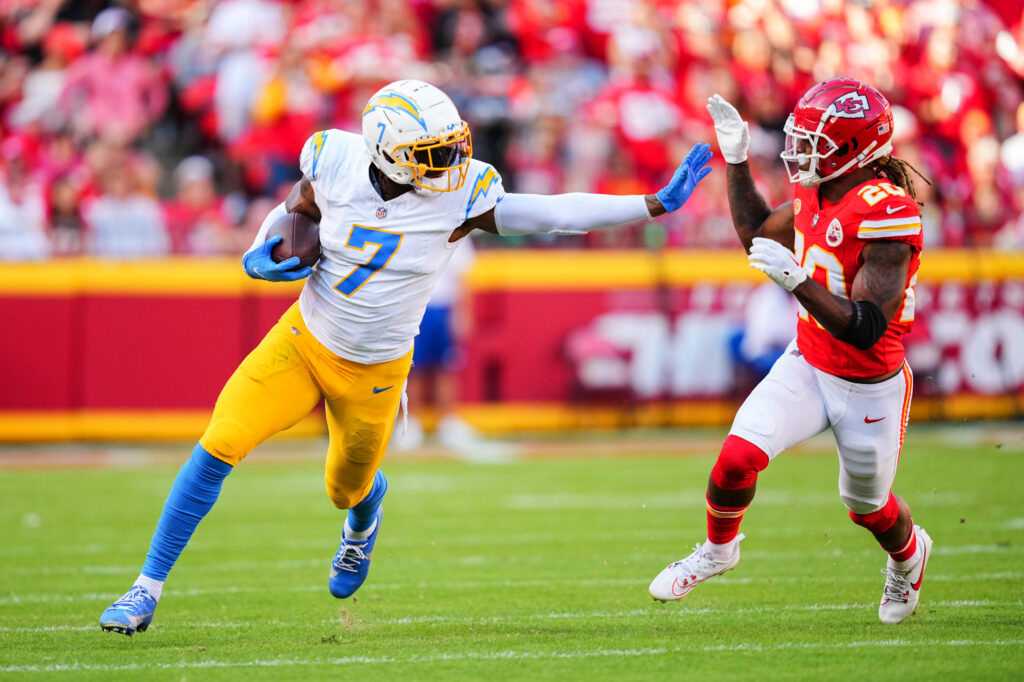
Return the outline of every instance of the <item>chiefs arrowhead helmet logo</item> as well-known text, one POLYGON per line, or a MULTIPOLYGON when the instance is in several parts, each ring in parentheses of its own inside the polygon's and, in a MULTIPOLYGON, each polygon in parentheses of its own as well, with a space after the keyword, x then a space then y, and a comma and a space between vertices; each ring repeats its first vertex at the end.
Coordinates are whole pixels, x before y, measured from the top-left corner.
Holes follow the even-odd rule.
POLYGON ((862 119, 867 117, 867 113, 871 106, 866 96, 856 91, 851 91, 839 97, 831 103, 825 112, 824 116, 825 120, 832 118, 839 118, 862 119))

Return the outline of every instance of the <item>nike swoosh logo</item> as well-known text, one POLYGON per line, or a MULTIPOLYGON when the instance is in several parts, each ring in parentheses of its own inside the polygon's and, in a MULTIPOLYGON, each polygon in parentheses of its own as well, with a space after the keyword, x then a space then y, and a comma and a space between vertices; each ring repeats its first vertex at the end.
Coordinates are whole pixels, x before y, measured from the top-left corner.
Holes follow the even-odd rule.
POLYGON ((906 208, 906 206, 898 206, 894 207, 892 206, 888 206, 890 207, 886 207, 886 210, 887 214, 892 214, 896 212, 900 211, 906 208))
POLYGON ((885 419, 885 417, 874 419, 872 419, 867 416, 865 416, 864 421, 864 423, 868 424, 877 422, 881 421, 885 419))
POLYGON ((922 547, 923 556, 922 559, 922 570, 920 575, 916 583, 912 584, 911 587, 914 591, 919 591, 920 588, 923 581, 923 576, 925 571, 927 558, 927 547, 922 547))
POLYGON ((379 388, 375 386, 372 388, 374 394, 378 394, 388 390, 394 387, 394 385, 390 385, 388 386, 383 388, 379 388))

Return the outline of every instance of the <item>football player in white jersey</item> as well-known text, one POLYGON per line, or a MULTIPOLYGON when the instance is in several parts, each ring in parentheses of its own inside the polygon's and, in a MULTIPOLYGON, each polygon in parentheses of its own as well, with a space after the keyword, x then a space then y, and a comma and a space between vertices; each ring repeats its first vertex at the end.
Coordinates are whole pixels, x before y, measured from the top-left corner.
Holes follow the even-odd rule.
POLYGON ((495 168, 473 158, 470 131, 449 98, 439 89, 421 81, 405 80, 387 85, 371 97, 362 114, 362 135, 336 130, 319 131, 306 142, 300 156, 301 178, 284 202, 269 214, 242 263, 249 276, 272 281, 307 279, 299 299, 233 373, 218 398, 210 423, 172 486, 139 577, 130 590, 101 614, 102 629, 129 635, 149 627, 167 575, 200 522, 217 499, 224 478, 254 446, 305 417, 322 398, 325 402, 329 441, 324 477, 328 496, 337 509, 347 510, 340 546, 330 566, 328 587, 336 598, 353 595, 366 578, 382 518, 381 503, 388 483, 378 468, 394 428, 411 362, 413 341, 435 282, 462 239, 474 229, 501 235, 576 233, 652 218, 680 208, 709 171, 709 145, 696 144, 663 190, 651 195, 619 196, 580 193, 549 196, 505 193, 495 168), (304 214, 320 224, 321 258, 315 268, 300 267, 297 257, 276 263, 269 254, 281 236, 265 239, 271 224, 290 211, 304 214))

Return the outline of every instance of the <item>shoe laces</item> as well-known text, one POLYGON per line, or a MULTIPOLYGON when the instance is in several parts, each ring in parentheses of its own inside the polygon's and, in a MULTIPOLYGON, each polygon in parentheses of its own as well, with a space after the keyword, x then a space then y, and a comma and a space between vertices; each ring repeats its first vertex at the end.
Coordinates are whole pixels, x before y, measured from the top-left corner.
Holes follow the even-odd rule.
POLYGON ((144 607, 147 599, 151 598, 147 590, 141 586, 135 586, 125 594, 112 605, 112 607, 128 608, 137 607, 144 607))
POLYGON ((671 565, 676 569, 681 570, 688 574, 697 574, 704 568, 710 566, 714 563, 710 553, 704 551, 703 544, 698 542, 689 556, 671 565))
POLYGON ((910 586, 908 579, 909 572, 886 567, 880 570, 887 577, 883 591, 883 599, 906 601, 906 594, 909 592, 910 586))
POLYGON ((363 545, 353 544, 345 540, 333 564, 337 570, 353 573, 358 572, 359 564, 367 558, 363 550, 363 545))

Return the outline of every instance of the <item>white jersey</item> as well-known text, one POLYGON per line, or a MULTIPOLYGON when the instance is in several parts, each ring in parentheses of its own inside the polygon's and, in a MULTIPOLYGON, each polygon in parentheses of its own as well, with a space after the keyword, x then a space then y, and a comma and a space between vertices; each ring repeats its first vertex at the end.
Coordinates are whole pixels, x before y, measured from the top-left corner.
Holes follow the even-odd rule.
POLYGON ((399 359, 409 351, 436 282, 459 243, 448 243, 451 233, 466 220, 494 208, 504 191, 499 174, 491 165, 471 159, 464 185, 454 193, 415 189, 385 203, 375 190, 369 178, 370 159, 362 136, 334 129, 315 133, 302 147, 300 168, 313 187, 322 218, 320 223, 321 259, 304 286, 298 304, 307 327, 322 344, 338 356, 367 365, 399 359))

